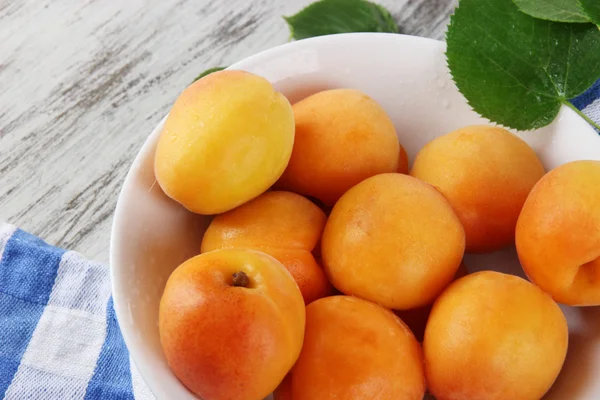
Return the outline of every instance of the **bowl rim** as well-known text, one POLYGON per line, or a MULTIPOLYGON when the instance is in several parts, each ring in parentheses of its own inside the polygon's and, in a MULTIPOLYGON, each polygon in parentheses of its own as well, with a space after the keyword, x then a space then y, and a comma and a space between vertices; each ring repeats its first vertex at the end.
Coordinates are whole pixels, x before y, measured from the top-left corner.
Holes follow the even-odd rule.
MULTIPOLYGON (((119 235, 126 211, 123 205, 124 194, 132 183, 138 170, 144 159, 143 155, 149 152, 154 142, 157 131, 161 130, 169 114, 168 112, 158 123, 142 144, 129 168, 118 193, 117 201, 114 211, 110 234, 109 249, 109 266, 111 285, 111 293, 115 315, 118 321, 123 321, 127 311, 120 292, 117 288, 117 272, 122 269, 119 259, 121 250, 118 241, 119 235)), ((317 46, 322 43, 339 40, 344 41, 350 41, 358 37, 396 37, 400 40, 412 42, 420 42, 425 46, 440 47, 445 49, 446 43, 440 40, 405 34, 370 32, 358 32, 356 33, 343 33, 319 36, 285 43, 269 48, 242 59, 229 66, 226 70, 237 69, 239 65, 258 62, 262 59, 269 58, 281 52, 291 52, 299 48, 317 46)), ((140 367, 140 354, 143 350, 137 346, 136 340, 128 329, 123 329, 123 325, 119 323, 120 330, 131 359, 139 369, 145 369, 145 365, 140 367)), ((154 394, 156 390, 154 382, 145 382, 154 394)), ((143 378, 144 373, 140 371, 143 378)))
MULTIPOLYGON (((121 185, 115 206, 110 234, 109 251, 109 267, 111 283, 111 293, 115 315, 119 324, 122 336, 129 353, 130 360, 134 363, 144 381, 152 393, 159 398, 156 394, 161 393, 160 386, 155 380, 149 380, 147 376, 151 375, 152 366, 141 363, 144 350, 138 340, 130 329, 123 329, 123 323, 128 312, 128 307, 123 298, 123 293, 118 290, 118 272, 124 269, 120 261, 120 256, 123 246, 119 245, 120 232, 124 223, 126 210, 123 205, 125 194, 134 181, 137 173, 153 146, 169 114, 168 112, 158 123, 152 131, 146 138, 136 154, 121 185)), ((285 43, 263 50, 236 62, 225 69, 229 70, 242 69, 245 64, 256 64, 280 54, 292 53, 303 48, 318 47, 323 44, 338 41, 349 45, 355 39, 369 38, 373 40, 383 37, 394 37, 397 44, 401 46, 403 42, 430 48, 432 52, 446 49, 446 43, 440 40, 405 34, 370 32, 360 32, 358 33, 343 33, 320 36, 285 43)), ((581 117, 567 106, 561 105, 561 111, 581 117)), ((596 131, 590 126, 590 133, 597 135, 596 131)))

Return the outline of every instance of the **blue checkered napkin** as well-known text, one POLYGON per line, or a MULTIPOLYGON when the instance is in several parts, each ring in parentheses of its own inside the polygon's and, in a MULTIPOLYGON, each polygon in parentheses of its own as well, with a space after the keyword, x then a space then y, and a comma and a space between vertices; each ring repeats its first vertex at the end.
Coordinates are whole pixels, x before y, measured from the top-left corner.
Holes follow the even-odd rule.
POLYGON ((0 398, 9 399, 87 400, 126 399, 144 400, 153 398, 130 359, 119 329, 112 303, 108 267, 85 260, 81 255, 50 246, 41 240, 10 225, 0 223, 0 398))
MULTIPOLYGON (((115 399, 140 400, 153 399, 130 358, 120 332, 113 308, 110 290, 109 273, 107 266, 86 260, 81 255, 50 246, 41 240, 10 225, 0 223, 0 398, 8 399, 57 400, 111 400, 115 399)), ((593 88, 572 102, 595 121, 600 123, 600 81, 593 88)))

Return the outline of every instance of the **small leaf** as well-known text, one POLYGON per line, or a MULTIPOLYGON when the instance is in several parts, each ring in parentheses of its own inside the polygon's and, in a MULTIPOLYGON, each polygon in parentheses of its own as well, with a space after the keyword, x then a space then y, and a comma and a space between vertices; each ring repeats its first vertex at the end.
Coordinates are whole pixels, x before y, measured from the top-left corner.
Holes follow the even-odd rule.
POLYGON ((284 18, 289 25, 292 37, 297 40, 331 34, 355 32, 381 32, 398 33, 398 27, 391 14, 382 6, 363 0, 321 0, 310 5, 295 15, 284 18))
POLYGON ((193 82, 194 82, 202 78, 203 77, 215 72, 217 72, 225 69, 227 67, 215 67, 206 70, 196 77, 193 82))
POLYGON ((584 92, 600 77, 600 30, 591 24, 571 24, 551 22, 534 18, 521 12, 511 0, 461 0, 448 28, 446 53, 450 71, 459 89, 474 110, 484 117, 502 125, 521 130, 540 128, 551 123, 555 118, 562 103, 584 92))
POLYGON ((578 3, 578 0, 513 0, 520 10, 525 13, 536 18, 559 22, 585 23, 590 21, 588 17, 581 9, 578 3))
POLYGON ((600 0, 579 0, 580 5, 582 9, 587 15, 592 22, 596 24, 600 28, 600 0))

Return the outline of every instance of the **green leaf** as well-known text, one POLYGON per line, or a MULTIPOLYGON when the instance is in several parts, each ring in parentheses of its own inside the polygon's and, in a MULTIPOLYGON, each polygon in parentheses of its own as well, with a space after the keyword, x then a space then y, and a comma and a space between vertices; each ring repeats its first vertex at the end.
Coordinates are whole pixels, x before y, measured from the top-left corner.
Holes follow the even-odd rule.
POLYGON ((284 18, 289 25, 292 37, 297 40, 331 34, 355 32, 381 32, 398 33, 398 27, 391 14, 382 6, 363 0, 322 0, 311 4, 295 15, 284 18))
POLYGON ((600 0, 579 0, 580 5, 582 9, 587 15, 592 22, 596 24, 600 28, 600 0))
POLYGON ((600 31, 593 24, 571 24, 551 22, 535 18, 520 12, 511 0, 461 0, 450 22, 447 37, 447 56, 449 68, 458 88, 474 110, 487 119, 505 126, 521 130, 540 128, 551 123, 555 118, 562 103, 584 92, 600 77, 600 31))
POLYGON ((215 67, 206 70, 196 77, 193 82, 194 82, 209 74, 220 71, 225 69, 227 67, 215 67))
POLYGON ((578 3, 578 0, 513 0, 520 10, 521 11, 533 17, 552 21, 578 23, 585 23, 590 21, 588 17, 581 9, 578 3))

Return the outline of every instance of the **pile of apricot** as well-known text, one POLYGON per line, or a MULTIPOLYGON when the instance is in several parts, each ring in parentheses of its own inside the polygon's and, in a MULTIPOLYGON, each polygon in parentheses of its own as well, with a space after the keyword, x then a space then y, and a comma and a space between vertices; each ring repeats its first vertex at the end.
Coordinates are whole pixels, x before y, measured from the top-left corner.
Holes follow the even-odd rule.
POLYGON ((434 139, 418 152, 409 171, 407 157, 386 110, 366 94, 352 89, 323 90, 292 105, 263 78, 243 71, 223 71, 204 77, 187 88, 176 101, 166 121, 155 154, 155 178, 166 194, 191 212, 214 216, 195 255, 176 269, 168 279, 159 307, 160 341, 171 370, 189 390, 204 400, 261 400, 273 392, 276 400, 421 400, 427 391, 439 400, 538 400, 550 389, 562 368, 568 345, 568 324, 557 302, 578 306, 600 305, 600 161, 573 161, 546 172, 533 149, 516 135, 496 126, 468 126, 434 139), (462 262, 465 253, 493 252, 514 244, 529 280, 491 270, 468 274, 462 262))

